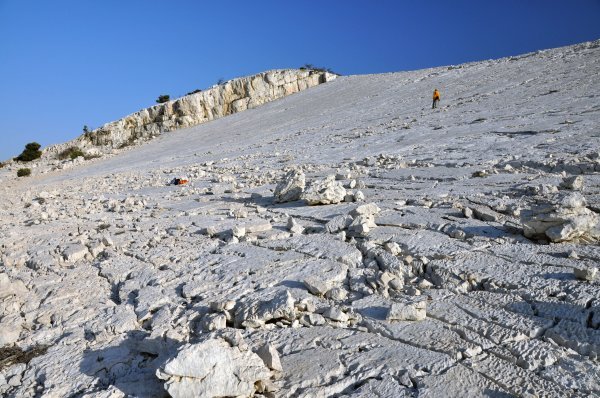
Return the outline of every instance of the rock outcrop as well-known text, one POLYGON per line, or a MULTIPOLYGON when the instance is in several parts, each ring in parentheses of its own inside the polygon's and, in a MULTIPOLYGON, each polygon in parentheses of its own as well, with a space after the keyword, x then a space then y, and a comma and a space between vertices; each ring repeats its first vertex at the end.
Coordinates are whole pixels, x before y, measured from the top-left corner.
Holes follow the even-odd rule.
POLYGON ((98 154, 100 152, 129 145, 138 140, 148 139, 163 133, 193 126, 234 113, 253 108, 263 104, 306 89, 335 79, 337 75, 323 71, 287 69, 268 71, 251 76, 234 79, 200 92, 191 94, 141 110, 116 121, 110 122, 67 143, 51 146, 44 150, 45 156, 54 156, 69 147, 76 146, 88 153, 98 154))

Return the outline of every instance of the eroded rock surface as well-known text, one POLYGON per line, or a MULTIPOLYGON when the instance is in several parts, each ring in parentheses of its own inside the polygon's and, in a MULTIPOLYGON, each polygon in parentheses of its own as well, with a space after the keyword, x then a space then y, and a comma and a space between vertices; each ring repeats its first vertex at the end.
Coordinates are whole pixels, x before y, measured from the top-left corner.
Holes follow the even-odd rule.
MULTIPOLYGON (((220 396, 343 397, 587 397, 600 395, 600 305, 599 248, 594 231, 600 209, 600 147, 597 139, 600 111, 588 93, 600 91, 600 41, 516 57, 396 74, 345 77, 244 113, 238 113, 168 135, 103 159, 72 162, 64 169, 43 159, 34 165, 32 178, 17 180, 12 163, 0 170, 0 395, 10 397, 62 396, 105 397, 220 396), (418 99, 432 88, 451 85, 452 93, 435 111, 418 99), (190 181, 182 186, 170 183, 183 175, 190 181)), ((166 106, 154 124, 173 127, 188 123, 177 107, 192 107, 195 96, 166 106)), ((130 130, 151 133, 155 127, 136 124, 136 120, 109 123, 123 140, 130 130)), ((234 83, 230 83, 231 110, 245 107, 234 83)), ((215 102, 212 116, 225 112, 225 102, 215 102)), ((280 83, 293 88, 295 81, 283 77, 280 83)), ((254 91, 268 86, 248 80, 254 91)))

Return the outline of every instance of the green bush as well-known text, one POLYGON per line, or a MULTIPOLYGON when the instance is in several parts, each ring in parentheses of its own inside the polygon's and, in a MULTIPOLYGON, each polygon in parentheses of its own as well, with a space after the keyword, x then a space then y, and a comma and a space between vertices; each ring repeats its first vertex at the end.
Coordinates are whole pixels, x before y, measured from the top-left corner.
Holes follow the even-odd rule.
POLYGON ((68 158, 72 160, 75 159, 80 156, 84 156, 85 158, 85 154, 81 151, 81 149, 77 147, 69 147, 61 152, 57 155, 58 159, 63 160, 67 159, 68 158))
POLYGON ((22 177, 31 175, 31 169, 27 168, 21 168, 17 171, 17 175, 18 177, 22 177))
POLYGON ((168 95, 159 95, 158 99, 155 101, 158 103, 164 103, 169 101, 170 100, 170 96, 168 95))
POLYGON ((6 164, 2 162, 0 162, 0 168, 1 168, 5 167, 6 164))
POLYGON ((28 162, 40 158, 43 152, 39 151, 41 145, 36 142, 31 142, 33 143, 28 143, 22 153, 14 159, 19 161, 28 162))
POLYGON ((189 95, 199 93, 203 91, 199 89, 195 89, 197 90, 194 90, 190 92, 189 92, 185 95, 189 95))

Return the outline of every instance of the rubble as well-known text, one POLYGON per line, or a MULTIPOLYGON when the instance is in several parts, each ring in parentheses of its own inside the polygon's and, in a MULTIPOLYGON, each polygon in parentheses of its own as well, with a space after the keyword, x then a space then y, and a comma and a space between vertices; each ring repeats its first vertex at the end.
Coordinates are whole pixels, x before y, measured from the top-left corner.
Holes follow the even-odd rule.
POLYGON ((531 238, 543 237, 548 239, 553 242, 561 242, 575 240, 597 240, 600 236, 600 216, 587 208, 587 204, 585 198, 579 193, 561 193, 554 197, 551 201, 543 203, 529 210, 525 210, 521 212, 521 219, 523 226, 525 236, 531 238))

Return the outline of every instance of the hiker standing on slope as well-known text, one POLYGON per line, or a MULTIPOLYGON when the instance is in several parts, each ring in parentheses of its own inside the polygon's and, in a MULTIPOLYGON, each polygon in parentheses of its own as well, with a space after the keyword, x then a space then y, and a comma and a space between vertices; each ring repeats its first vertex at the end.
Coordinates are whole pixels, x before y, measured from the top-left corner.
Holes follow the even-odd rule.
POLYGON ((436 88, 433 93, 433 100, 432 109, 434 109, 436 108, 438 103, 440 100, 440 94, 438 90, 436 88))

